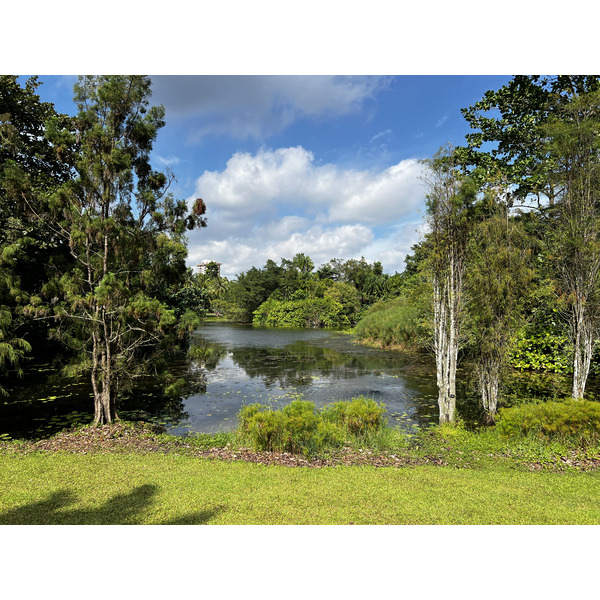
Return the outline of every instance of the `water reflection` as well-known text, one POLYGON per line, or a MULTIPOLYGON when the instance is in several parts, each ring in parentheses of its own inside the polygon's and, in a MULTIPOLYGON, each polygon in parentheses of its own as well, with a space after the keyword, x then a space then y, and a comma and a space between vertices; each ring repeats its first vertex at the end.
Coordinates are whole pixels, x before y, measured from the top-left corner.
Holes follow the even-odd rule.
MULTIPOLYGON (((174 376, 186 379, 189 388, 176 398, 165 396, 155 380, 140 381, 135 390, 120 397, 119 414, 124 419, 153 421, 165 425, 170 433, 181 435, 190 432, 213 432, 234 428, 239 408, 246 404, 257 402, 277 408, 299 397, 313 401, 319 407, 332 401, 364 395, 386 405, 388 422, 408 428, 436 423, 438 419, 437 394, 433 361, 427 356, 418 357, 374 349, 355 343, 348 333, 318 330, 274 329, 223 323, 206 323, 191 337, 192 360, 173 361, 171 368, 174 376)), ((24 379, 11 385, 10 396, 0 400, 0 435, 7 433, 14 437, 48 435, 76 422, 91 422, 93 405, 91 387, 87 378, 51 383, 47 378, 53 371, 49 365, 37 365, 29 369, 24 379)), ((570 377, 527 373, 514 374, 504 382, 503 405, 510 405, 528 398, 552 399, 569 395, 570 377)), ((459 415, 468 423, 475 423, 480 416, 479 399, 467 373, 461 369, 458 374, 457 405, 459 415)), ((588 395, 596 394, 598 385, 595 377, 588 385, 588 395)))
POLYGON ((437 421, 437 409, 435 381, 431 376, 431 365, 429 360, 416 360, 400 353, 380 351, 355 344, 351 336, 342 332, 263 328, 243 325, 208 323, 194 334, 191 345, 199 356, 211 358, 195 362, 197 368, 205 370, 206 393, 189 396, 185 401, 185 410, 189 417, 186 423, 169 429, 172 433, 181 434, 187 431, 211 432, 235 427, 235 415, 243 405, 256 402, 278 407, 298 397, 311 400, 319 407, 336 400, 364 395, 386 404, 389 422, 410 427, 415 424, 423 425, 437 421))

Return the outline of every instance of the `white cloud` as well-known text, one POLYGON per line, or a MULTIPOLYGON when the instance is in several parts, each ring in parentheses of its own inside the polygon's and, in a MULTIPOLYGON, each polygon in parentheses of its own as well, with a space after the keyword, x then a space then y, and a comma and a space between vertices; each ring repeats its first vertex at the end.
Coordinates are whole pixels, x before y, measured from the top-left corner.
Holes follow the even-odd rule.
POLYGON ((223 262, 222 272, 230 278, 253 266, 261 267, 269 259, 292 258, 298 251, 309 255, 317 266, 334 258, 346 259, 364 256, 368 261, 381 260, 386 271, 402 270, 404 255, 416 241, 413 234, 401 226, 408 220, 414 232, 416 211, 423 203, 423 192, 419 178, 420 164, 414 159, 406 160, 382 170, 351 170, 332 164, 318 165, 312 153, 300 147, 271 150, 263 149, 255 154, 241 153, 233 155, 223 171, 204 172, 197 180, 195 197, 202 197, 207 205, 208 228, 190 234, 189 261, 192 265, 205 259, 223 262))
POLYGON ((293 208, 301 214, 314 216, 319 215, 320 220, 326 222, 361 222, 373 224, 387 223, 408 213, 422 200, 422 191, 419 177, 421 170, 419 162, 414 159, 405 160, 382 171, 346 169, 331 164, 321 165, 316 164, 312 153, 301 147, 259 151, 255 156, 247 153, 235 154, 228 162, 225 170, 221 172, 205 172, 197 181, 195 194, 204 198, 215 211, 237 219, 257 216, 283 206, 288 211, 293 208))
POLYGON ((180 160, 177 156, 168 156, 166 157, 158 155, 153 155, 153 159, 154 158, 164 167, 171 167, 178 164, 180 160))
POLYGON ((153 76, 153 103, 165 105, 169 121, 188 117, 190 125, 187 129, 188 141, 196 141, 211 133, 226 134, 239 139, 249 138, 264 139, 271 134, 279 132, 301 117, 335 117, 359 111, 365 101, 386 86, 389 78, 374 76, 361 77, 357 76, 153 76))
POLYGON ((370 141, 373 142, 379 139, 384 137, 388 137, 392 134, 392 130, 391 129, 387 129, 385 130, 380 132, 373 136, 370 141))

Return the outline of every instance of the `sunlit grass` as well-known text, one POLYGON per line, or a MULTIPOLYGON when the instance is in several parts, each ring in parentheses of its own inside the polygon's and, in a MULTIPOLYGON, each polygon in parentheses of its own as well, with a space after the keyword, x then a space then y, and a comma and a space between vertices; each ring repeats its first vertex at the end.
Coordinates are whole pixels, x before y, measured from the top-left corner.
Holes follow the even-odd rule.
POLYGON ((65 524, 157 524, 161 523, 210 524, 593 524, 600 522, 600 475, 596 473, 553 473, 423 466, 408 468, 342 467, 315 469, 216 461, 179 455, 103 454, 77 455, 58 453, 0 456, 3 484, 0 490, 0 523, 65 524))

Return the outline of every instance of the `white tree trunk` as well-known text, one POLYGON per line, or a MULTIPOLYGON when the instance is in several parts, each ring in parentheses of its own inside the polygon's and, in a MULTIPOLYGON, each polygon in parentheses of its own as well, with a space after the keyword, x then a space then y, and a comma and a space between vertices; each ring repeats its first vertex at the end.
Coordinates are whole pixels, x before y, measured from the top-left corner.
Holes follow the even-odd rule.
POLYGON ((436 367, 438 394, 439 418, 440 424, 453 422, 454 418, 456 402, 456 373, 458 350, 458 338, 456 310, 452 289, 453 277, 448 275, 442 284, 439 278, 434 278, 434 353, 436 361, 436 367))
POLYGON ((572 307, 572 335, 574 356, 573 359, 573 370, 572 397, 576 399, 583 399, 585 390, 586 383, 589 372, 593 352, 594 340, 593 332, 594 328, 592 320, 585 310, 585 305, 578 303, 572 307))
POLYGON ((491 356, 481 358, 477 370, 478 385, 481 396, 486 419, 490 423, 494 423, 496 418, 499 392, 500 366, 499 360, 495 359, 491 356))

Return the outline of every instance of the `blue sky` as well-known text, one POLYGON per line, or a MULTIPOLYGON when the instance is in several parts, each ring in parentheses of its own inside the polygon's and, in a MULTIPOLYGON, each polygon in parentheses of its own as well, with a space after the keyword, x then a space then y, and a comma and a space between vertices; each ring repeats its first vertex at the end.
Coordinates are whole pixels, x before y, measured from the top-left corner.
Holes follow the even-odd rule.
MULTIPOLYGON (((153 154, 155 168, 171 167, 178 181, 173 190, 176 197, 192 200, 201 196, 207 204, 208 227, 189 235, 189 265, 208 259, 223 263, 222 274, 231 278, 253 266, 262 267, 269 258, 278 262, 301 251, 311 257, 317 267, 333 258, 345 259, 365 257, 369 262, 380 260, 386 272, 403 271, 405 256, 419 239, 423 224, 424 194, 419 177, 419 160, 431 157, 444 143, 462 144, 469 129, 459 110, 479 100, 487 89, 496 89, 510 80, 510 76, 443 75, 363 76, 154 76, 152 103, 165 105, 167 126, 160 130, 153 154)), ((42 83, 38 91, 42 99, 53 102, 59 111, 74 114, 72 91, 75 76, 40 76, 42 83)))

